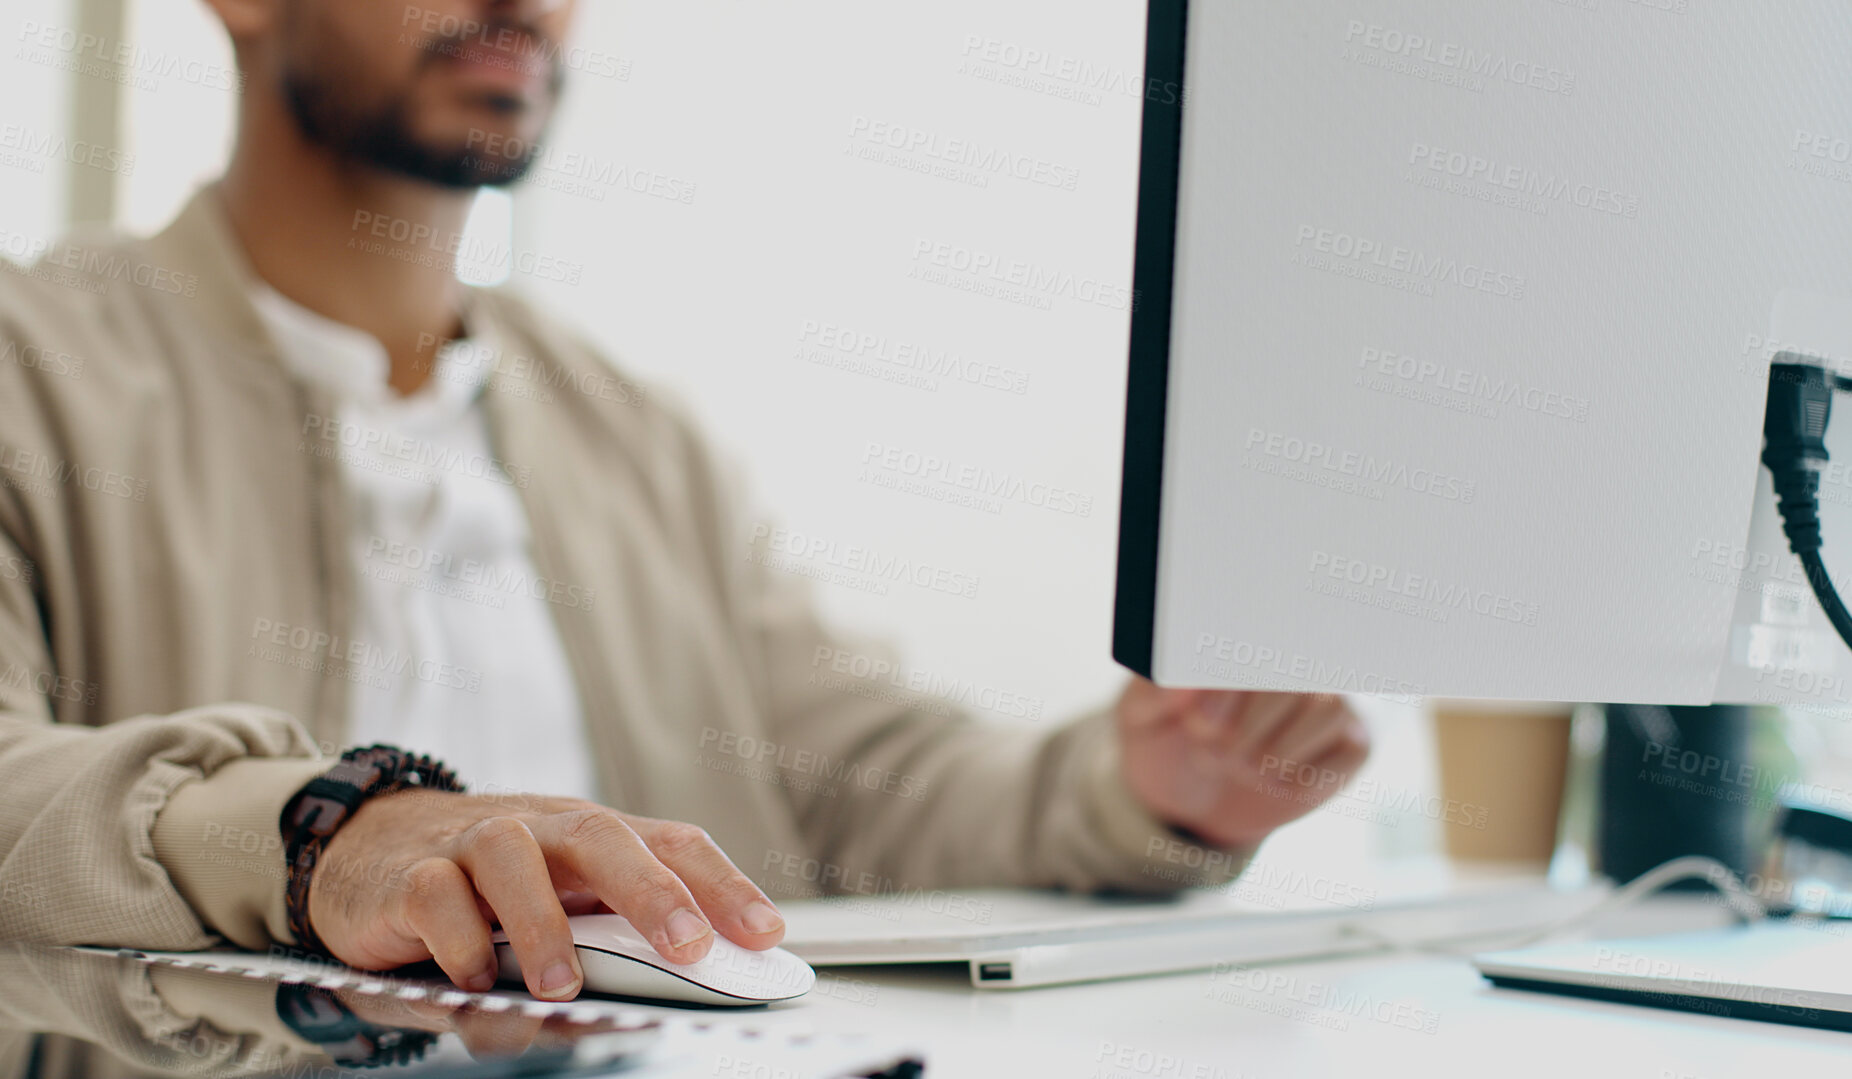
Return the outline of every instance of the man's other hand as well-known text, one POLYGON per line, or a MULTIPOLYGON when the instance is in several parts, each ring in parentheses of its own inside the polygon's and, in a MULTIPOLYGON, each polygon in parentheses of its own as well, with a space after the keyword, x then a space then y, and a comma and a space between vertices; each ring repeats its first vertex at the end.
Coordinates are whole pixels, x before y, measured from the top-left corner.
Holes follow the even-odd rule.
POLYGON ((531 993, 547 1000, 571 999, 580 989, 584 977, 568 931, 567 915, 608 909, 626 917, 669 961, 691 963, 709 953, 715 929, 743 947, 762 951, 783 939, 784 921, 762 891, 734 866, 703 830, 692 825, 630 815, 580 800, 521 795, 487 797, 409 790, 370 799, 336 832, 316 865, 309 898, 309 921, 332 955, 353 967, 380 970, 433 959, 458 986, 478 992, 493 985, 498 968, 490 934, 496 924, 507 931, 531 993))
POLYGON ((1368 731, 1341 697, 1270 692, 1162 689, 1146 679, 1135 677, 1116 706, 1124 775, 1131 789, 1154 815, 1216 847, 1251 849, 1278 827, 1306 815, 1340 791, 1369 753, 1368 731))

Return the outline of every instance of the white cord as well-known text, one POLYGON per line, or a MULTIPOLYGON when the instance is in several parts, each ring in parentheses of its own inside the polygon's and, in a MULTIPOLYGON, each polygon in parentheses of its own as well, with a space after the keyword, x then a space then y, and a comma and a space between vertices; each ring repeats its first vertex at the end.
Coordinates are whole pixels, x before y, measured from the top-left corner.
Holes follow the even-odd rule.
MULTIPOLYGON (((1746 925, 1766 918, 1765 905, 1747 892, 1733 870, 1717 860, 1706 856, 1684 856, 1655 867, 1585 910, 1535 930, 1526 931, 1504 943, 1503 948, 1523 948, 1580 927, 1603 916, 1626 909, 1676 883, 1691 879, 1705 879, 1720 891, 1726 904, 1746 925)), ((1442 943, 1415 942, 1395 939, 1365 926, 1353 924, 1344 928, 1346 935, 1365 937, 1389 949, 1453 956, 1484 950, 1485 943, 1461 951, 1442 943)), ((1502 931, 1465 935, 1447 943, 1457 946, 1475 937, 1494 936, 1502 931)))

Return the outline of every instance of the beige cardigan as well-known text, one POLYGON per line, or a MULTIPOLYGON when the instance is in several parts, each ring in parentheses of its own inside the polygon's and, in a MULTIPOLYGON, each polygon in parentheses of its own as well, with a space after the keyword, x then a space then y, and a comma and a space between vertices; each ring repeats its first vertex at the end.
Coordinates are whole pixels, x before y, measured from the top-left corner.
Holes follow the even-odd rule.
MULTIPOLYGON (((248 947, 289 940, 283 916, 279 807, 344 744, 346 681, 393 659, 351 640, 353 579, 338 462, 323 435, 334 403, 289 376, 246 297, 250 272, 210 187, 155 238, 72 237, 27 269, 0 270, 0 938, 174 949, 207 947, 216 933, 248 947)), ((496 450, 532 521, 536 568, 557 587, 552 608, 577 683, 604 800, 627 811, 699 823, 777 899, 842 888, 953 888, 990 884, 1168 890, 1206 861, 1206 879, 1228 880, 1244 860, 1183 851, 1121 782, 1109 714, 1039 730, 1003 729, 971 719, 836 657, 885 656, 876 646, 831 635, 796 580, 753 561, 740 501, 685 417, 653 391, 609 393, 614 371, 589 347, 508 293, 473 291, 471 318, 512 350, 484 393, 496 450)))

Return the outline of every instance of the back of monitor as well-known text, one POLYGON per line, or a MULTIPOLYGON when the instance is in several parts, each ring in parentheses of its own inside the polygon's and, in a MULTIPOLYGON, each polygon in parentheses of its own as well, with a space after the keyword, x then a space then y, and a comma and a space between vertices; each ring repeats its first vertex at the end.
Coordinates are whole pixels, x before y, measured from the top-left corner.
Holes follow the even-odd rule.
POLYGON ((1834 157, 1852 136, 1852 7, 1829 0, 1757 4, 1472 4, 1433 0, 1299 4, 1154 0, 1150 76, 1184 85, 1181 105, 1147 101, 1115 655, 1163 684, 1475 697, 1694 703, 1712 700, 1726 665, 1742 587, 1710 572, 1712 555, 1749 544, 1767 364, 1801 309, 1813 325, 1852 323, 1852 169, 1834 157))

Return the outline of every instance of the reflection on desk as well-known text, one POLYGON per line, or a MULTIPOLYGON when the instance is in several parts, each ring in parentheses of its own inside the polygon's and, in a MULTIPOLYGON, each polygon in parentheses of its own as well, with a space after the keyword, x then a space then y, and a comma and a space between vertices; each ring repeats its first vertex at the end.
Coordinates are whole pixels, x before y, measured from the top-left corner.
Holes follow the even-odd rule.
POLYGON ((403 983, 367 978, 339 988, 146 962, 124 955, 14 944, 0 947, 0 1078, 69 1079, 118 1076, 174 1076, 341 1075, 364 1067, 364 1074, 425 1074, 467 1063, 479 1066, 478 1075, 518 1060, 522 1070, 620 1061, 657 1043, 661 1025, 654 1015, 634 1011, 545 1006, 527 1007, 509 998, 404 990, 403 983))
POLYGON ((871 1076, 915 1079, 924 1061, 906 1040, 847 1026, 778 1022, 780 1005, 717 1012, 584 997, 566 1004, 536 1001, 520 991, 461 992, 440 979, 356 972, 324 960, 225 953, 190 955, 62 949, 0 944, 0 1079, 83 1079, 136 1076, 286 1076, 297 1079, 361 1076, 481 1079, 504 1075, 610 1075, 619 1071, 636 1079, 682 1079, 723 1075, 801 1077, 871 1076))

